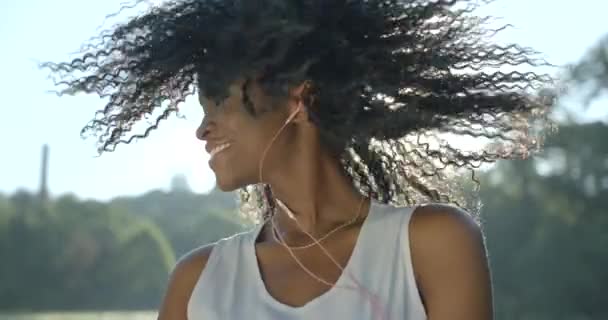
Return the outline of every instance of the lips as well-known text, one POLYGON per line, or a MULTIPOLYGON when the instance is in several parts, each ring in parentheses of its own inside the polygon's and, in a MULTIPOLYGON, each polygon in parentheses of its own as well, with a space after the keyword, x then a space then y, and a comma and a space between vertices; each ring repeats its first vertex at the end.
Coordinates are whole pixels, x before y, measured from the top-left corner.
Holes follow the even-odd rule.
POLYGON ((211 141, 206 144, 205 148, 209 155, 210 155, 209 162, 211 164, 213 163, 217 155, 227 149, 231 146, 231 143, 226 141, 227 140, 219 140, 222 142, 214 142, 216 141, 211 142, 211 141))
POLYGON ((205 146, 205 150, 210 154, 216 149, 222 147, 227 147, 225 146, 226 144, 231 145, 229 144, 231 143, 226 140, 221 140, 217 139, 219 140, 208 140, 205 146))
POLYGON ((224 143, 214 146, 209 152, 210 156, 213 157, 220 152, 224 150, 229 147, 230 147, 230 143, 224 143))

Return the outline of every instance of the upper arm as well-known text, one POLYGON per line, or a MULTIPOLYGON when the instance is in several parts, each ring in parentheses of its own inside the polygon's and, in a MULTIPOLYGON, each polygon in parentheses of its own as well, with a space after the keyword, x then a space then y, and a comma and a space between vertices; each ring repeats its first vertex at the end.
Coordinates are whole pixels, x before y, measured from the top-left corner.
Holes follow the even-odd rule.
POLYGON ((198 279, 205 266, 213 248, 213 245, 207 245, 192 251, 179 259, 170 276, 167 288, 162 302, 159 308, 158 320, 187 320, 187 307, 191 294, 198 279))
POLYGON ((456 207, 434 204, 417 208, 412 218, 410 226, 410 239, 413 264, 418 285, 422 295, 429 320, 491 320, 493 315, 491 280, 482 232, 479 227, 469 215, 456 207))

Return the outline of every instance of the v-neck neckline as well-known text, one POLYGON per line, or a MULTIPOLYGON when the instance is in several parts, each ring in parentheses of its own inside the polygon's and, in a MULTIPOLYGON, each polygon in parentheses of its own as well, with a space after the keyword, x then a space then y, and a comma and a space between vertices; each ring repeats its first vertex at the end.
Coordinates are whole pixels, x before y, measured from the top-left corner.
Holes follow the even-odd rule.
MULTIPOLYGON (((304 310, 311 308, 325 300, 330 299, 334 292, 338 290, 345 285, 344 283, 350 274, 351 276, 354 272, 353 268, 356 266, 362 252, 363 243, 367 233, 367 229, 369 228, 370 220, 374 218, 374 214, 377 205, 373 199, 371 199, 367 215, 364 220, 360 228, 356 241, 349 258, 334 286, 315 297, 301 306, 294 306, 281 302, 271 295, 263 279, 256 251, 256 243, 259 236, 264 227, 264 223, 260 224, 254 231, 248 250, 250 262, 254 271, 255 283, 262 298, 272 305, 285 311, 296 312, 304 312, 304 310)), ((316 280, 311 278, 311 282, 316 280)))

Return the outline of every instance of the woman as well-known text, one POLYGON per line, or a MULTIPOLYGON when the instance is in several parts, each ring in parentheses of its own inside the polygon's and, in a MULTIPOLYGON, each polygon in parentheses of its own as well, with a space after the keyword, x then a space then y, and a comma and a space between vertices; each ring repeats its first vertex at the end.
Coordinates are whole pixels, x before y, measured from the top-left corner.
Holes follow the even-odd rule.
POLYGON ((196 134, 206 145, 219 188, 225 191, 241 190, 243 211, 259 221, 255 229, 194 250, 180 259, 173 272, 158 315, 160 320, 269 319, 381 319, 484 320, 492 318, 491 281, 482 233, 474 217, 462 208, 475 209, 458 191, 455 174, 501 159, 525 157, 538 148, 549 104, 531 91, 551 79, 535 73, 501 72, 495 68, 545 64, 529 48, 491 44, 486 37, 497 31, 484 29, 485 19, 473 16, 475 5, 469 1, 259 0, 183 0, 165 3, 106 32, 82 51, 81 57, 70 62, 44 64, 62 78, 60 94, 95 93, 107 99, 107 105, 85 129, 99 133, 100 152, 112 151, 117 144, 148 136, 161 120, 178 111, 181 101, 196 91, 205 116, 196 134), (135 124, 158 109, 163 113, 145 133, 124 138, 135 124), (478 139, 474 150, 464 151, 461 136, 478 139))

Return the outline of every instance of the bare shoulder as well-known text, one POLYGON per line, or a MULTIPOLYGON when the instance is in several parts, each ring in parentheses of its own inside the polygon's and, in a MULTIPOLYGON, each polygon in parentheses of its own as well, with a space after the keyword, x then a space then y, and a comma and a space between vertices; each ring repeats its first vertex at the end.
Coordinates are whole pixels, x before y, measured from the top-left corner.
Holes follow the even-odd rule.
POLYGON ((409 228, 410 245, 415 277, 429 317, 436 319, 492 319, 492 300, 490 276, 482 230, 475 219, 467 212, 455 206, 440 204, 430 204, 417 208, 412 215, 409 228))
POLYGON ((414 259, 416 272, 418 276, 432 265, 439 263, 455 264, 459 261, 446 261, 450 256, 454 259, 464 259, 466 255, 480 255, 484 250, 483 235, 480 227, 469 213, 455 206, 443 204, 429 204, 415 208, 411 218, 409 228, 409 234, 411 250, 414 259))
POLYGON ((210 255, 212 251, 215 246, 215 243, 207 245, 202 246, 191 251, 186 254, 179 259, 174 269, 173 275, 177 277, 182 277, 186 276, 188 277, 195 276, 197 279, 206 265, 210 255))
POLYGON ((197 248, 187 253, 178 260, 170 277, 170 281, 175 281, 188 287, 191 287, 189 291, 193 288, 205 267, 213 249, 215 247, 215 243, 197 248))
POLYGON ((187 320, 187 305, 194 287, 196 284, 207 263, 215 244, 210 244, 198 248, 191 251, 180 258, 176 264, 169 278, 169 282, 163 300, 159 309, 158 320, 187 320))
POLYGON ((416 208, 412 216, 410 226, 411 231, 414 237, 426 240, 446 238, 452 236, 458 236, 468 238, 478 238, 482 235, 480 227, 473 217, 469 213, 458 207, 446 204, 427 204, 416 208))

